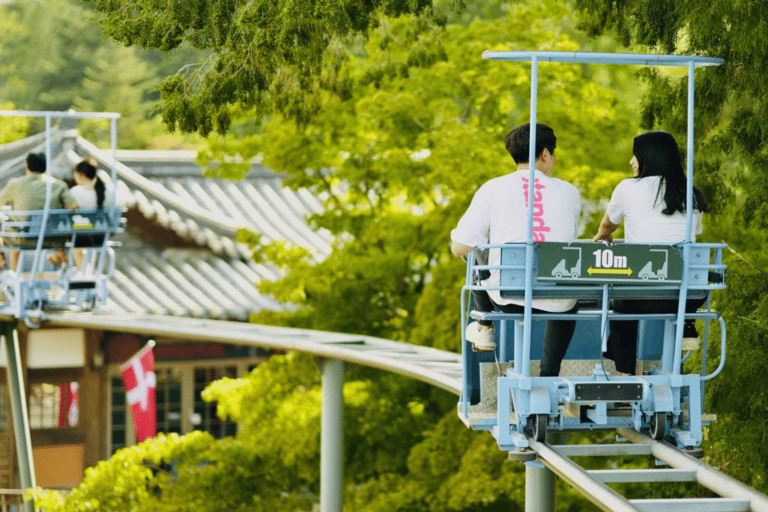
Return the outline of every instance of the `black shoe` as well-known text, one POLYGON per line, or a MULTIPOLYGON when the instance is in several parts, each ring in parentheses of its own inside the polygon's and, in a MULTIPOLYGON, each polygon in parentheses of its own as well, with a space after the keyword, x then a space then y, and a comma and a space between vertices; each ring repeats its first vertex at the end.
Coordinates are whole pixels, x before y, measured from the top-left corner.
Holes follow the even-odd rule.
POLYGON ((683 329, 683 342, 684 348, 693 349, 698 347, 700 343, 699 335, 693 320, 685 321, 683 329))
POLYGON ((683 338, 698 338, 699 336, 694 321, 690 320, 684 323, 683 332, 683 338))

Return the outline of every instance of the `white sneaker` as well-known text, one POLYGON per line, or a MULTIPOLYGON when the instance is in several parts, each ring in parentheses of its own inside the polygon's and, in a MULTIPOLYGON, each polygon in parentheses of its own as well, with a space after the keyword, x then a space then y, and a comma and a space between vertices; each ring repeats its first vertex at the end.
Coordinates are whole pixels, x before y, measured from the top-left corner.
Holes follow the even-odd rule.
POLYGON ((466 339, 472 343, 478 351, 492 351, 496 350, 495 333, 493 326, 487 329, 479 329, 479 325, 477 322, 473 322, 468 325, 466 331, 466 339))

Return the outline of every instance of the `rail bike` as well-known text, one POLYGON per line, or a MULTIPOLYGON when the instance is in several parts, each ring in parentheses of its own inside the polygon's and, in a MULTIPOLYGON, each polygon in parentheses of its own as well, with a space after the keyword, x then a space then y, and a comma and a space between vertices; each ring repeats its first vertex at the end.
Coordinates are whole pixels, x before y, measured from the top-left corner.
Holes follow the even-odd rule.
MULTIPOLYGON (((725 288, 725 269, 722 254, 726 244, 692 243, 694 72, 696 67, 720 65, 723 59, 693 56, 521 51, 484 52, 483 58, 531 63, 530 162, 535 162, 538 62, 582 63, 616 65, 679 66, 688 68, 688 98, 686 240, 676 245, 651 245, 578 241, 570 243, 536 242, 533 235, 533 187, 529 189, 527 242, 478 246, 469 254, 461 300, 463 380, 457 411, 463 422, 473 429, 491 431, 500 448, 511 453, 529 448, 529 438, 543 443, 548 431, 608 430, 627 427, 648 432, 655 439, 667 438, 679 448, 695 451, 702 440, 702 428, 710 418, 702 411, 705 383, 720 373, 726 360, 726 327, 723 318, 710 308, 709 293, 725 288), (620 375, 602 355, 613 320, 639 320, 636 375, 620 375), (559 377, 538 376, 546 320, 577 320, 577 326, 559 377), (498 290, 502 296, 524 299, 524 313, 483 312, 470 310, 469 300, 472 290, 498 290), (611 310, 612 299, 679 299, 678 313, 628 314, 611 310), (496 328, 496 351, 476 351, 465 335, 467 324, 473 320, 493 320, 496 328), (577 298, 580 305, 578 313, 533 313, 532 300, 541 298, 577 298), (685 320, 700 320, 704 327, 699 347, 683 344, 683 327, 685 320), (708 373, 708 340, 712 332, 720 332, 718 367, 708 373), (501 277, 499 286, 491 287, 481 284, 480 273, 498 268, 501 277), (700 371, 683 374, 683 365, 696 349, 700 352, 700 371), (483 250, 500 251, 500 264, 490 265, 477 256, 483 250), (686 299, 706 299, 703 306, 694 313, 685 313, 686 299)), ((534 181, 535 166, 530 166, 530 182, 534 181)))
MULTIPOLYGON (((115 206, 116 200, 112 198, 110 206, 99 209, 83 209, 71 210, 51 208, 51 180, 46 178, 46 194, 45 207, 41 210, 19 211, 0 209, 0 247, 6 264, 0 273, 0 290, 4 296, 0 302, 0 315, 24 320, 30 327, 36 327, 43 318, 45 310, 91 310, 98 304, 107 304, 108 283, 115 267, 114 236, 124 231, 123 209, 115 206), (58 264, 51 262, 49 256, 58 251, 66 255, 64 261, 58 264)), ((116 147, 117 133, 116 124, 119 114, 99 113, 2 111, 0 116, 43 117, 46 125, 45 154, 48 168, 44 175, 51 175, 52 153, 51 119, 76 119, 85 118, 106 119, 111 122, 112 157, 99 158, 100 166, 111 168, 112 183, 116 183, 116 147)), ((25 153, 2 164, 4 169, 23 167, 25 153)), ((72 159, 78 155, 65 155, 72 159)))

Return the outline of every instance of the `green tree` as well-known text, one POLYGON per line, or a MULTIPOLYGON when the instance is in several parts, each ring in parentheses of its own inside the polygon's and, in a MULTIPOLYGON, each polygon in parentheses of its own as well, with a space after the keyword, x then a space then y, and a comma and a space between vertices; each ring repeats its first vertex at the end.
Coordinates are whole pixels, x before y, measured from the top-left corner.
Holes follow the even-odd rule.
POLYGON ((158 436, 135 446, 118 451, 109 460, 98 463, 95 467, 87 469, 82 483, 66 495, 53 491, 37 489, 36 508, 47 512, 125 511, 148 512, 217 511, 222 510, 268 512, 287 509, 286 504, 293 510, 307 509, 310 503, 306 498, 284 495, 270 468, 260 459, 254 447, 232 438, 217 440, 207 433, 194 432, 182 437, 175 434, 158 436))
POLYGON ((13 2, 0 6, 0 15, 3 19, 3 44, 0 50, 0 96, 13 102, 18 108, 28 110, 66 110, 70 108, 82 79, 83 70, 102 42, 98 28, 89 22, 90 15, 85 8, 67 0, 43 0, 39 2, 13 2))
MULTIPOLYGON (((768 254, 765 249, 768 238, 768 144, 765 126, 768 119, 768 85, 764 78, 763 63, 768 56, 768 14, 762 1, 743 2, 690 0, 671 2, 652 0, 572 0, 582 14, 581 22, 592 34, 612 32, 627 44, 637 44, 641 50, 722 57, 726 63, 718 68, 697 71, 696 154, 696 182, 714 206, 705 228, 705 240, 726 241, 732 249, 727 292, 715 297, 715 306, 726 319, 728 327, 728 355, 723 375, 708 383, 707 409, 718 414, 718 422, 707 431, 708 460, 764 492, 768 491, 768 470, 764 462, 768 457, 768 426, 765 420, 768 393, 763 386, 755 385, 768 370, 768 322, 764 313, 768 307, 768 254)), ((672 132, 682 144, 685 139, 686 78, 648 70, 643 75, 649 87, 642 104, 642 126, 647 129, 658 128, 672 132)))
POLYGON ((164 99, 164 118, 169 127, 206 134, 214 128, 223 133, 229 128, 231 106, 239 105, 265 112, 275 109, 301 122, 318 112, 320 107, 316 97, 326 91, 338 91, 339 83, 321 78, 322 72, 337 69, 340 63, 330 49, 367 35, 377 27, 379 16, 420 15, 424 27, 442 21, 442 17, 434 12, 430 0, 386 0, 379 2, 352 0, 344 2, 319 2, 312 0, 277 2, 262 0, 241 3, 224 1, 189 2, 160 5, 150 0, 141 0, 129 3, 106 0, 95 0, 93 4, 97 12, 102 13, 101 24, 106 34, 125 44, 165 50, 175 49, 185 42, 195 48, 210 50, 215 53, 209 61, 166 80, 162 88, 164 99))
MULTIPOLYGON (((308 253, 277 247, 261 247, 258 256, 274 260, 287 274, 280 282, 263 284, 261 289, 285 301, 307 306, 289 317, 291 324, 321 329, 362 333, 458 350, 458 300, 464 266, 448 254, 449 235, 480 183, 515 168, 503 145, 503 136, 512 126, 529 120, 529 65, 483 60, 480 53, 486 49, 527 47, 545 50, 576 50, 580 47, 568 34, 568 10, 558 1, 544 1, 533 4, 512 4, 500 19, 473 19, 468 26, 454 24, 427 32, 410 30, 417 18, 381 19, 379 29, 337 72, 349 86, 347 100, 331 94, 322 95, 320 112, 303 126, 281 115, 272 115, 255 135, 214 138, 201 154, 202 163, 247 161, 261 153, 265 165, 288 176, 288 186, 305 187, 324 200, 325 212, 312 218, 315 227, 329 230, 338 241, 333 253, 319 264, 310 260, 308 253), (423 65, 409 65, 417 53, 423 65), (543 8, 549 16, 538 16, 543 8)), ((622 103, 609 87, 625 87, 626 74, 607 74, 596 80, 594 67, 566 65, 541 65, 539 120, 554 127, 559 137, 556 175, 579 186, 594 215, 585 215, 588 234, 594 231, 598 200, 609 196, 614 184, 627 173, 633 127, 631 107, 622 103)), ((210 172, 226 177, 238 177, 247 167, 236 163, 223 163, 210 172)), ((280 321, 273 315, 259 315, 258 321, 280 321)))
MULTIPOLYGON (((29 119, 24 117, 8 116, 10 117, 0 117, 0 144, 16 141, 27 135, 29 127, 29 119)), ((0 110, 10 111, 15 110, 14 105, 10 103, 0 103, 0 110)))
MULTIPOLYGON (((312 357, 301 353, 292 353, 287 356, 274 356, 258 367, 245 379, 226 379, 211 384, 204 394, 205 399, 217 401, 219 414, 239 423, 238 441, 254 446, 257 454, 270 466, 273 476, 284 488, 316 494, 319 490, 319 454, 321 403, 320 374, 312 357)), ((448 393, 431 389, 426 385, 401 377, 374 375, 371 370, 351 366, 347 372, 343 389, 345 476, 351 488, 381 473, 404 473, 410 447, 423 439, 424 432, 446 408, 448 393)))
MULTIPOLYGON (((91 62, 84 70, 85 75, 73 105, 77 111, 91 112, 118 111, 121 115, 119 126, 119 142, 121 147, 142 147, 164 131, 158 118, 152 119, 157 110, 157 102, 148 97, 150 92, 155 90, 159 81, 146 62, 142 60, 131 49, 106 45, 97 50, 91 62)), ((80 129, 84 136, 97 144, 110 142, 109 123, 97 120, 85 120, 80 122, 80 129)))
MULTIPOLYGON (((159 84, 161 79, 191 62, 205 61, 208 54, 184 46, 166 55, 159 52, 125 47, 104 38, 91 9, 77 0, 41 0, 37 2, 13 2, 0 5, 0 16, 3 20, 3 41, 0 47, 0 96, 15 104, 18 109, 64 111, 73 108, 77 110, 120 112, 123 119, 119 124, 119 145, 125 148, 140 148, 165 131, 159 117, 159 84)), ((80 127, 85 135, 97 142, 109 141, 108 124, 85 120, 80 127)), ((31 130, 42 130, 42 120, 32 121, 31 130)))
MULTIPOLYGON (((47 512, 101 510, 169 511, 246 510, 250 511, 307 510, 319 499, 319 453, 321 402, 320 375, 313 359, 305 354, 295 352, 285 356, 275 356, 242 379, 224 379, 211 384, 204 392, 204 399, 218 401, 218 414, 239 422, 239 429, 236 437, 217 440, 207 433, 197 432, 184 436, 162 434, 139 445, 118 451, 109 459, 88 470, 82 483, 66 496, 52 491, 42 493, 35 505, 47 512)), ((387 377, 371 379, 370 371, 350 367, 343 390, 346 469, 345 474, 350 490, 381 474, 399 475, 406 471, 410 447, 424 439, 424 433, 443 411, 448 394, 408 379, 387 377)))

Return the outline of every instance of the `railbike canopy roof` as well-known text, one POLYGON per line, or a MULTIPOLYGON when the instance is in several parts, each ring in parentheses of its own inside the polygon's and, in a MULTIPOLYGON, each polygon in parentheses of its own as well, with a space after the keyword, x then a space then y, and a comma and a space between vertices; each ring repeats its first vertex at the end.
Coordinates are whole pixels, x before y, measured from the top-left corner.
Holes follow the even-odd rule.
POLYGON ((485 51, 482 55, 483 59, 494 60, 525 61, 532 61, 534 57, 541 62, 595 63, 600 64, 626 64, 664 66, 688 66, 692 64, 696 67, 709 66, 717 66, 723 64, 724 60, 720 58, 699 56, 642 54, 574 52, 528 51, 485 51))

